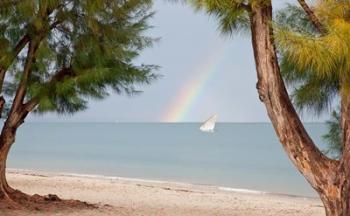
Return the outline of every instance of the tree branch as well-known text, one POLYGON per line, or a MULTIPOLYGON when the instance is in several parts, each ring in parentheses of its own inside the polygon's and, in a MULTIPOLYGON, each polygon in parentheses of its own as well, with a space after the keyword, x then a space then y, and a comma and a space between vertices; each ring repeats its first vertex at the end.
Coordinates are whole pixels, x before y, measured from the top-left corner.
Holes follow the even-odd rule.
POLYGON ((0 91, 2 91, 2 89, 5 77, 5 74, 9 67, 13 62, 14 60, 19 54, 27 44, 29 41, 29 37, 28 35, 24 35, 21 39, 16 45, 8 58, 9 60, 4 61, 9 63, 5 63, 5 65, 1 65, 0 68, 0 91))
MULTIPOLYGON (((0 68, 0 91, 2 94, 2 90, 5 79, 5 76, 8 69, 13 62, 17 57, 19 54, 28 43, 30 40, 30 38, 28 34, 25 34, 21 39, 16 45, 13 50, 10 54, 8 58, 9 59, 5 61, 5 65, 1 65, 0 68)), ((3 96, 0 96, 0 117, 1 119, 2 112, 5 104, 5 100, 3 96)), ((51 30, 57 27, 61 22, 60 20, 57 20, 51 24, 49 28, 49 30, 51 30)), ((48 17, 52 11, 51 11, 49 11, 47 15, 48 17)), ((29 76, 29 74, 26 75, 29 76)), ((16 99, 19 100, 19 99, 20 98, 16 99)), ((22 89, 21 92, 23 91, 22 89)))
POLYGON ((298 0, 298 1, 300 5, 308 16, 310 21, 311 21, 316 29, 322 34, 326 34, 327 32, 324 26, 323 25, 317 17, 314 12, 308 5, 305 1, 306 0, 298 0))
POLYGON ((18 110, 18 109, 22 104, 26 93, 27 83, 29 77, 32 69, 32 65, 34 61, 35 57, 36 51, 39 45, 39 42, 36 42, 32 40, 29 43, 29 47, 28 49, 27 56, 23 72, 19 86, 17 89, 16 94, 14 98, 10 113, 10 115, 18 110))
MULTIPOLYGON (((2 91, 3 83, 4 83, 5 75, 9 67, 13 62, 14 60, 23 49, 28 43, 30 39, 28 35, 26 33, 16 45, 11 53, 11 54, 8 61, 6 62, 10 62, 5 65, 0 66, 0 91, 2 91)), ((50 30, 51 30, 57 27, 61 22, 62 21, 57 20, 50 25, 50 30)))
MULTIPOLYGON (((2 89, 5 78, 5 75, 9 67, 13 62, 14 60, 27 44, 29 41, 30 43, 30 38, 27 34, 22 37, 22 38, 17 44, 11 54, 10 59, 6 65, 1 67, 0 68, 0 92, 2 92, 2 89)), ((25 96, 26 90, 25 84, 30 74, 30 68, 25 68, 24 71, 20 86, 16 94, 13 105, 16 105, 13 107, 15 111, 23 102, 25 96)), ((5 100, 3 96, 0 96, 0 118, 5 104, 5 100)), ((51 30, 57 27, 61 22, 60 20, 57 20, 51 24, 49 28, 49 30, 51 30)), ((33 59, 29 60, 31 61, 35 58, 35 54, 36 50, 38 47, 40 42, 44 37, 45 36, 40 36, 38 44, 33 47, 34 48, 33 59)), ((31 67, 32 62, 27 61, 25 66, 31 67)), ((49 11, 47 15, 48 17, 52 11, 49 11)), ((29 55, 29 50, 28 53, 29 55)))
MULTIPOLYGON (((27 34, 26 33, 16 45, 8 58, 9 60, 5 61, 9 63, 4 64, 6 65, 1 65, 0 68, 0 92, 2 92, 2 89, 5 78, 5 75, 9 67, 13 62, 14 60, 28 43, 30 39, 29 35, 27 34)), ((58 20, 57 20, 51 24, 49 28, 49 30, 51 30, 57 27, 62 21, 58 20)), ((52 13, 54 9, 47 11, 47 16, 48 16, 52 13)), ((60 4, 57 8, 57 9, 61 7, 61 5, 60 4)), ((1 114, 1 109, 0 111, 0 116, 1 114)))
MULTIPOLYGON (((27 56, 21 79, 14 98, 8 118, 5 123, 7 126, 17 128, 21 124, 22 124, 25 118, 32 109, 34 109, 37 104, 35 100, 28 102, 30 103, 23 104, 27 92, 27 88, 28 80, 30 76, 32 68, 35 58, 36 52, 42 40, 46 37, 47 33, 58 26, 62 22, 61 20, 56 20, 50 25, 48 29, 41 29, 32 39, 27 35, 24 36, 15 47, 13 54, 9 62, 5 67, 0 68, 0 90, 2 93, 2 88, 8 67, 12 64, 13 60, 17 57, 21 50, 29 43, 29 47, 28 49, 27 56)), ((59 4, 57 8, 50 8, 42 9, 41 14, 41 19, 46 19, 56 9, 62 7, 59 4)), ((0 95, 0 115, 1 115, 5 102, 4 98, 0 95)))
MULTIPOLYGON (((2 65, 0 68, 0 92, 2 92, 3 84, 5 79, 5 75, 9 67, 15 59, 23 49, 29 41, 29 37, 30 36, 26 35, 22 37, 22 38, 17 44, 14 49, 11 53, 9 59, 8 63, 6 65, 2 65)), ((0 118, 1 118, 4 106, 5 106, 5 100, 3 96, 0 96, 0 118)))
MULTIPOLYGON (((77 76, 77 74, 69 67, 65 67, 60 70, 54 75, 52 76, 50 80, 43 84, 41 85, 45 86, 54 85, 62 81, 67 78, 73 78, 77 76)), ((30 112, 38 105, 40 96, 36 96, 27 101, 23 106, 23 109, 21 109, 25 112, 30 112)))
MULTIPOLYGON (((8 127, 12 127, 16 128, 20 126, 24 121, 25 117, 32 111, 33 111, 40 101, 40 96, 37 96, 30 99, 25 103, 24 104, 17 102, 18 103, 19 103, 15 109, 14 105, 12 105, 9 117, 7 121, 5 123, 8 127)), ((55 74, 49 81, 41 85, 53 85, 62 81, 66 78, 72 78, 77 76, 71 68, 63 68, 55 74)))

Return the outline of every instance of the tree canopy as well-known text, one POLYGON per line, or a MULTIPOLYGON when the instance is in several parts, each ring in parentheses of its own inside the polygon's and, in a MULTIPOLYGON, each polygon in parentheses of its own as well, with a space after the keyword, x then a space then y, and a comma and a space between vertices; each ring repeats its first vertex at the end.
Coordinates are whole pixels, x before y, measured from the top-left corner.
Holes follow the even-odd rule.
POLYGON ((350 38, 348 33, 350 29, 349 15, 350 9, 350 3, 347 1, 322 1, 315 6, 314 11, 320 19, 326 31, 326 34, 319 34, 311 24, 307 22, 303 22, 305 15, 300 14, 300 9, 291 6, 286 10, 279 14, 278 21, 283 24, 276 29, 276 36, 282 56, 282 63, 285 75, 287 81, 294 81, 303 82, 302 86, 296 91, 298 103, 296 104, 307 105, 317 111, 323 110, 333 97, 335 93, 349 94, 349 86, 350 66, 349 62, 350 46, 350 38), (313 96, 314 100, 310 99, 311 95, 307 95, 307 92, 318 93, 312 89, 319 89, 319 94, 313 96), (304 102, 309 101, 309 103, 304 102))
POLYGON ((27 104, 36 107, 37 112, 54 111, 60 113, 72 113, 86 108, 88 99, 101 99, 108 95, 111 90, 121 93, 132 94, 138 93, 137 84, 149 83, 157 77, 153 72, 156 66, 150 65, 136 65, 135 60, 143 49, 152 45, 153 39, 144 35, 144 32, 151 27, 146 23, 152 15, 151 8, 152 0, 119 0, 89 1, 67 0, 26 0, 20 1, 12 0, 0 2, 0 87, 8 100, 13 102, 6 105, 13 110, 18 108, 18 104, 27 104))
MULTIPOLYGON (((310 111, 317 115, 321 114, 322 112, 331 110, 331 106, 334 99, 338 94, 340 85, 339 80, 335 74, 328 72, 329 76, 322 76, 317 70, 317 68, 312 67, 309 65, 302 67, 296 63, 287 50, 286 46, 294 46, 289 44, 284 40, 289 40, 287 34, 289 34, 300 37, 304 40, 310 39, 312 37, 315 39, 321 35, 310 21, 304 11, 300 7, 293 5, 289 5, 277 14, 276 19, 277 38, 280 43, 279 45, 281 71, 285 81, 287 82, 292 89, 292 96, 295 106, 301 111, 310 111)), ((308 55, 301 51, 300 55, 308 55)), ((304 52, 308 52, 306 49, 304 52)), ((300 57, 301 62, 302 57, 300 57)))

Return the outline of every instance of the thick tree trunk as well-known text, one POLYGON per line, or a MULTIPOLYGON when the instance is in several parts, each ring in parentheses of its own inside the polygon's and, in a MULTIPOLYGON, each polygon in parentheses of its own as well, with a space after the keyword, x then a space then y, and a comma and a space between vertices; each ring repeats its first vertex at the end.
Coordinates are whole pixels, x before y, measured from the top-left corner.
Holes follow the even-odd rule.
POLYGON ((26 198, 27 198, 27 195, 17 190, 12 189, 9 185, 6 178, 6 164, 8 155, 11 147, 15 140, 15 129, 10 129, 5 126, 4 127, 0 136, 0 201, 4 205, 8 207, 20 207, 20 205, 17 201, 17 199, 23 200, 21 199, 26 198))
POLYGON ((9 194, 10 194, 14 191, 8 184, 6 178, 6 163, 7 157, 11 147, 15 140, 15 131, 7 128, 4 128, 1 135, 0 136, 0 198, 10 199, 9 194))
POLYGON ((256 6, 252 7, 250 13, 252 37, 252 42, 258 79, 257 87, 260 100, 265 104, 269 118, 270 118, 278 137, 290 159, 297 168, 311 185, 318 193, 326 209, 327 216, 350 216, 349 206, 350 194, 350 188, 349 175, 346 175, 349 164, 330 159, 323 155, 310 138, 298 116, 291 102, 280 73, 273 37, 273 31, 271 26, 272 18, 272 9, 271 2, 267 1, 263 1, 260 6, 256 6))
POLYGON ((16 132, 19 127, 23 122, 28 113, 24 106, 16 111, 14 111, 9 115, 2 128, 0 136, 0 200, 4 201, 2 203, 11 207, 20 207, 21 203, 29 201, 30 196, 27 195, 17 190, 11 188, 8 183, 6 177, 6 164, 8 155, 11 148, 15 141, 16 132))
MULTIPOLYGON (((332 199, 330 199, 327 193, 322 199, 327 211, 327 215, 346 216, 350 215, 350 162, 350 102, 350 98, 345 90, 342 89, 341 94, 341 116, 342 138, 342 149, 343 149, 341 157, 339 166, 337 172, 337 178, 334 183, 338 189, 339 187, 339 192, 335 195, 338 195, 332 199)), ((346 82, 344 79, 342 83, 346 82)))
POLYGON ((337 197, 331 195, 333 194, 329 193, 325 193, 320 195, 320 197, 324 205, 326 213, 327 216, 349 216, 350 214, 350 210, 348 204, 350 199, 349 192, 348 193, 350 184, 346 182, 343 182, 342 186, 339 185, 340 189, 342 187, 347 188, 347 191, 343 191, 346 193, 341 193, 336 196, 337 197))

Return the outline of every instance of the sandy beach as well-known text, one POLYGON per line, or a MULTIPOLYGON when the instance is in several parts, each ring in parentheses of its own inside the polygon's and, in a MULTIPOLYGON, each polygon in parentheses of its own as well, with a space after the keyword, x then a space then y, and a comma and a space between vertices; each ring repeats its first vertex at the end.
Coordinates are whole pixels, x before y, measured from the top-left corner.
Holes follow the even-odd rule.
POLYGON ((70 174, 52 173, 12 169, 8 171, 8 178, 10 185, 27 193, 32 194, 56 194, 60 197, 66 199, 76 199, 96 204, 97 208, 91 209, 69 209, 49 211, 44 211, 40 210, 28 212, 23 210, 9 211, 3 210, 2 215, 63 215, 67 216, 110 215, 191 215, 212 215, 249 216, 253 215, 258 216, 320 216, 325 215, 322 204, 318 199, 314 198, 297 197, 265 193, 261 192, 240 190, 233 190, 211 186, 195 185, 180 183, 152 181, 111 177, 93 176, 82 176, 70 174))

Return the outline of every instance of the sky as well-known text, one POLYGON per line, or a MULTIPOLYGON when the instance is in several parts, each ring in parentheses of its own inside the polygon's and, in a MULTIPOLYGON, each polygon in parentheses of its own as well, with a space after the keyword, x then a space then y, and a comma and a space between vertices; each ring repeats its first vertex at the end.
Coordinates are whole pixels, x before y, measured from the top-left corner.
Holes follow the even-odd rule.
MULTIPOLYGON (((156 0, 154 7, 155 15, 150 22, 153 27, 147 34, 161 39, 153 47, 143 51, 136 62, 161 66, 156 73, 161 75, 160 79, 148 86, 139 86, 143 93, 132 97, 112 93, 107 99, 100 101, 90 101, 88 110, 69 116, 59 116, 55 114, 31 115, 28 121, 62 121, 85 122, 199 122, 203 121, 215 113, 219 115, 219 122, 269 122, 265 108, 259 100, 255 86, 257 81, 249 33, 227 36, 220 33, 216 20, 200 12, 196 12, 187 5, 161 0, 156 0)), ((318 121, 323 120, 311 116, 303 115, 302 119, 306 121, 318 121)), ((275 8, 283 7, 288 0, 278 0, 275 4, 275 8)), ((292 3, 297 1, 288 1, 292 3)))

